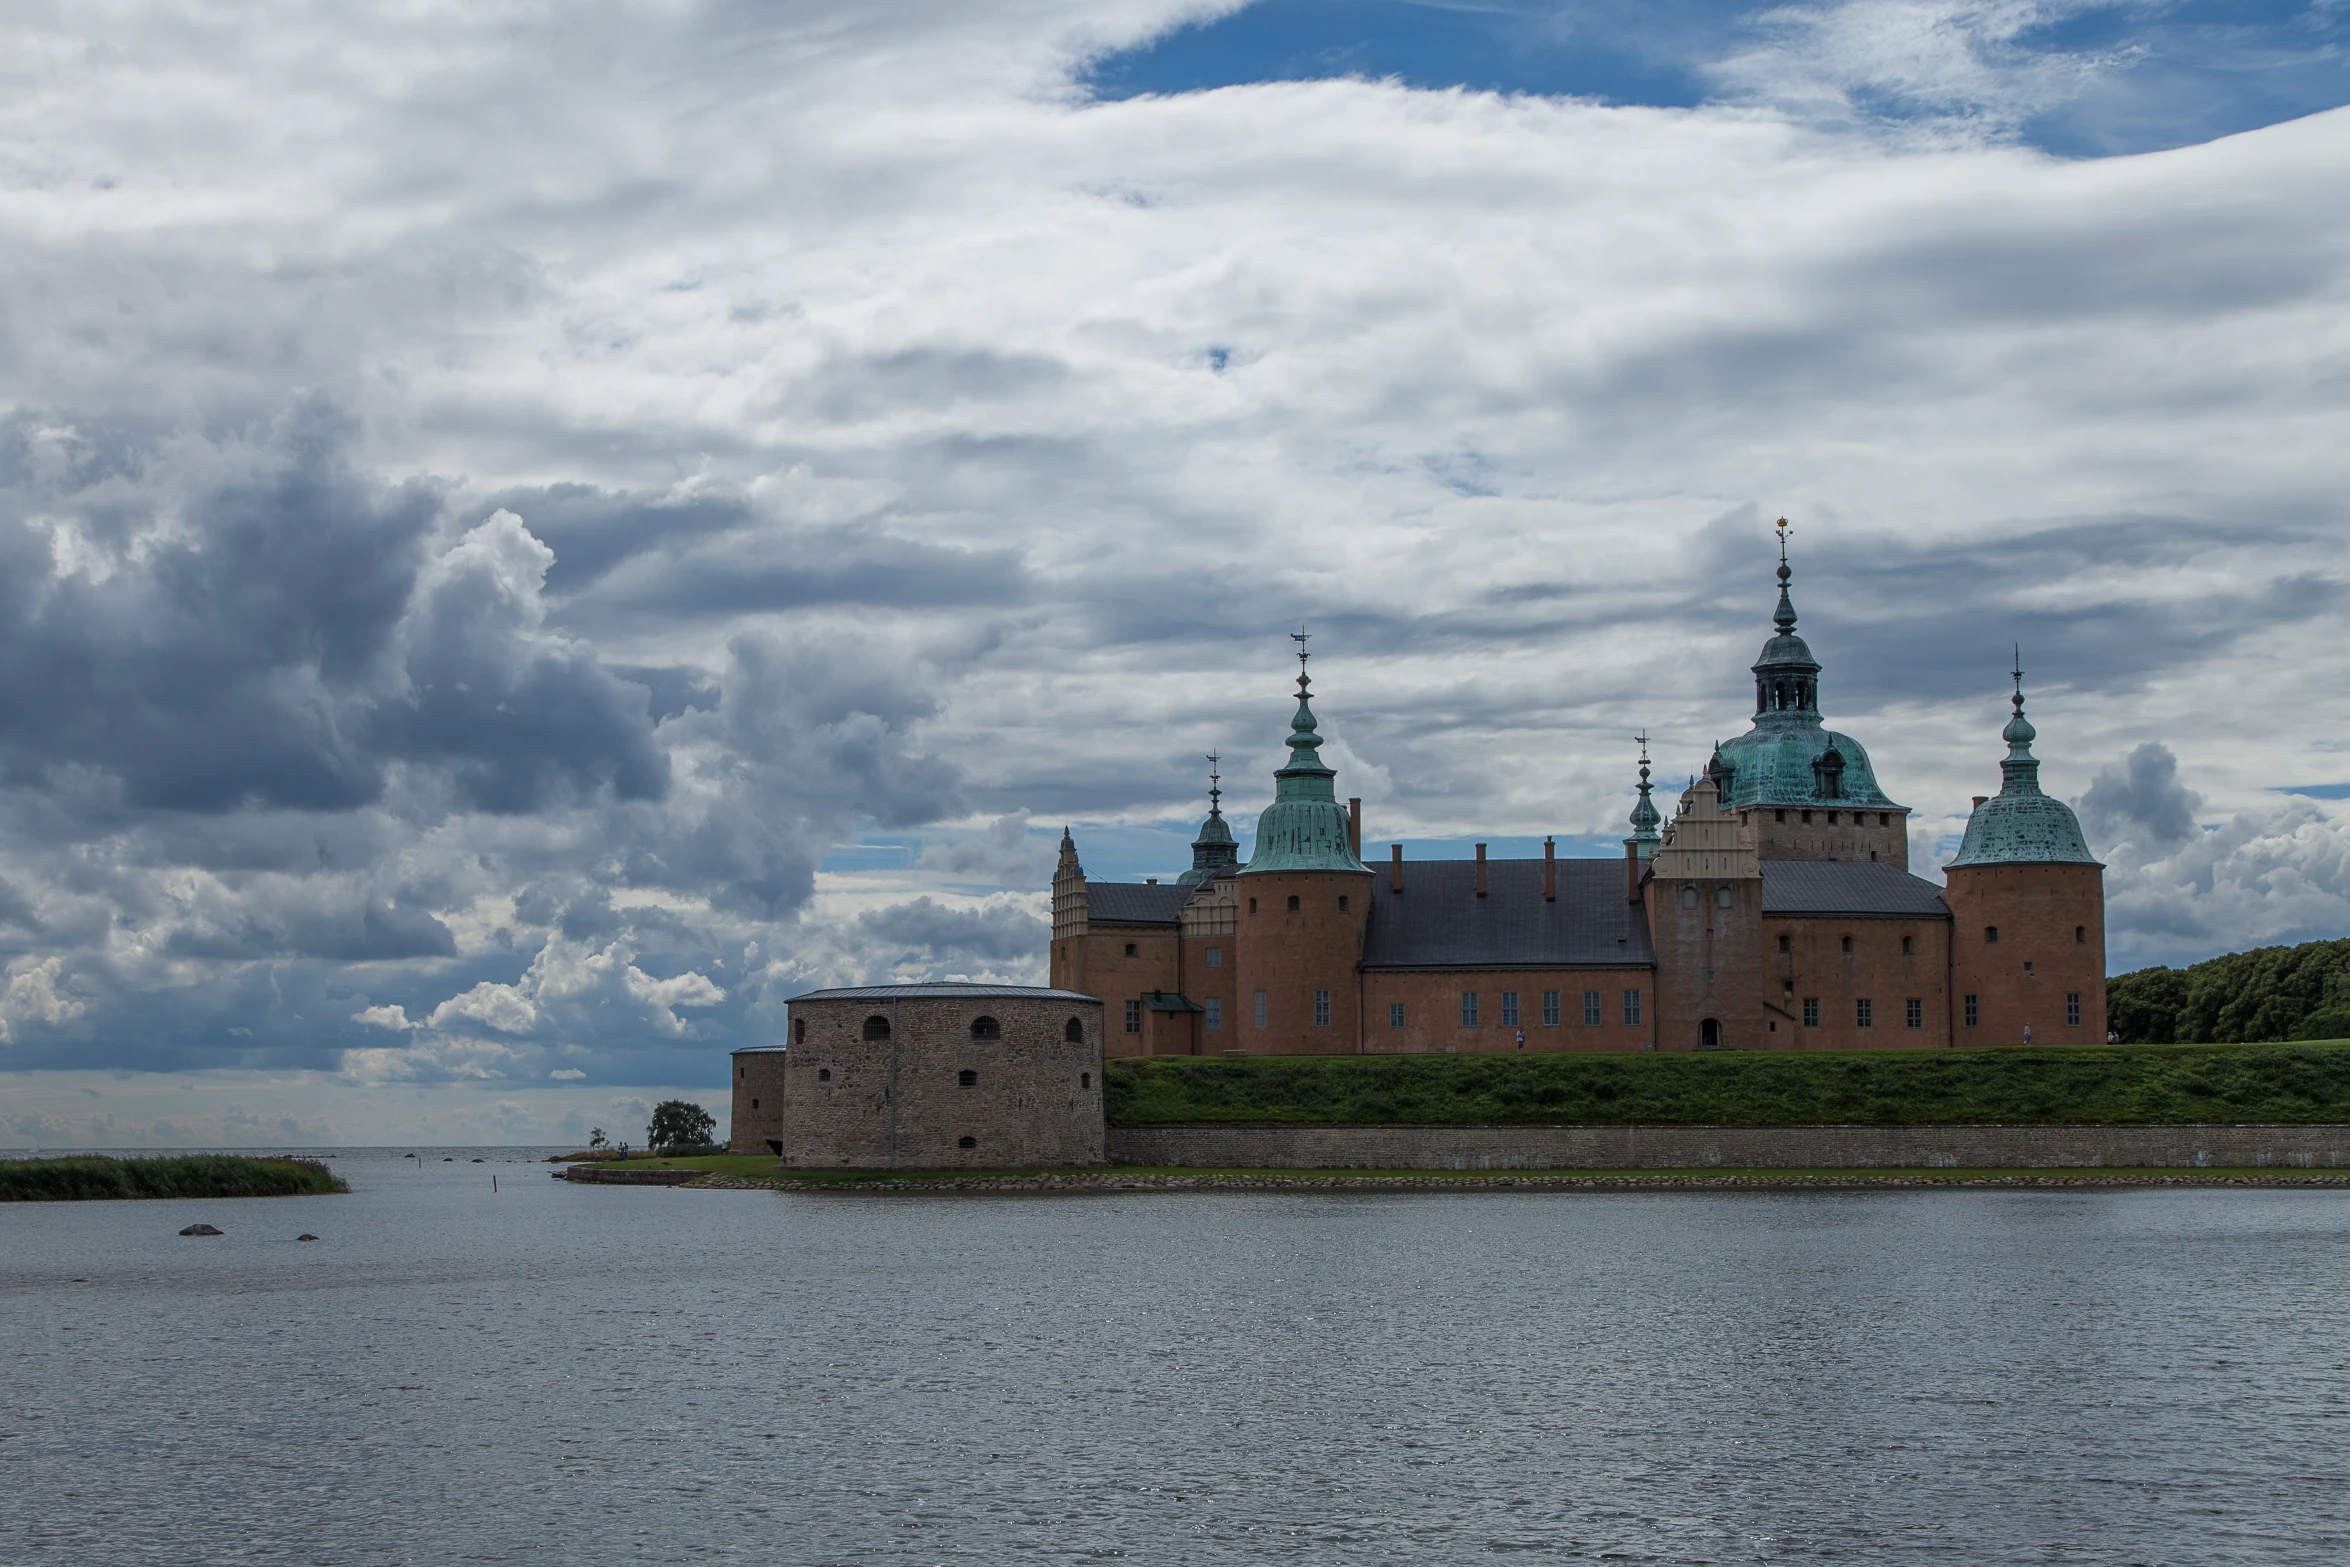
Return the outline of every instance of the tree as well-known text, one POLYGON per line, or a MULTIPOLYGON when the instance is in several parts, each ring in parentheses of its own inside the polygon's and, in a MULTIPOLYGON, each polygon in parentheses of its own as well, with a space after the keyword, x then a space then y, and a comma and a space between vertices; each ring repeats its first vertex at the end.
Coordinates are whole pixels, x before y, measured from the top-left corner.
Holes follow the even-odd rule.
POLYGON ((600 1127, 591 1129, 588 1145, 591 1149, 601 1149, 606 1146, 606 1135, 600 1127))
POLYGON ((684 1100, 668 1100, 654 1107, 647 1131, 647 1144, 653 1148, 662 1149, 686 1146, 707 1146, 711 1144, 716 1123, 713 1117, 700 1106, 684 1100))

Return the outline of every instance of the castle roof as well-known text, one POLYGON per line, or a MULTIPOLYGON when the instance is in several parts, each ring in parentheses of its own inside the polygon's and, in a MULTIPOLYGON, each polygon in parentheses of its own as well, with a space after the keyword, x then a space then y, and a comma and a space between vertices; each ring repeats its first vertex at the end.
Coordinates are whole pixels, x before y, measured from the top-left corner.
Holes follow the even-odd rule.
POLYGON ((1175 926, 1179 912, 1190 900, 1196 887, 1179 883, 1146 884, 1089 881, 1085 884, 1087 917, 1090 924, 1175 926))
POLYGON ((1322 743, 1309 699, 1310 681, 1302 669, 1302 650, 1297 705, 1288 742, 1290 761, 1275 773, 1276 796, 1260 817, 1253 853, 1242 874, 1294 871, 1368 871, 1351 847, 1348 814, 1335 798, 1333 771, 1317 758, 1322 743))
POLYGON ((1055 999, 1079 1001, 1098 1001, 1096 997, 1060 988, 985 984, 954 981, 833 988, 807 992, 788 1001, 955 999, 1055 999))
POLYGON ((1950 913, 1938 887, 1898 866, 1885 862, 1764 860, 1759 863, 1762 875, 1762 910, 1765 915, 1947 918, 1950 913))
POLYGON ((2039 763, 2029 747, 2037 732, 2025 717, 2019 656, 2012 715, 2001 734, 2009 744, 2009 754, 2002 762, 2003 785, 2001 791, 1972 812, 1959 853, 1946 868, 2022 863, 2065 863, 2098 864, 2088 849, 2075 813, 2062 801, 2043 794, 2037 778, 2039 763))
POLYGON ((1468 860, 1411 861, 1403 867, 1404 893, 1396 894, 1384 874, 1373 881, 1362 964, 1364 968, 1650 966, 1654 959, 1645 918, 1627 898, 1623 862, 1615 859, 1563 859, 1556 862, 1558 898, 1550 903, 1543 896, 1544 861, 1528 859, 1487 861, 1488 897, 1475 896, 1476 863, 1468 860))

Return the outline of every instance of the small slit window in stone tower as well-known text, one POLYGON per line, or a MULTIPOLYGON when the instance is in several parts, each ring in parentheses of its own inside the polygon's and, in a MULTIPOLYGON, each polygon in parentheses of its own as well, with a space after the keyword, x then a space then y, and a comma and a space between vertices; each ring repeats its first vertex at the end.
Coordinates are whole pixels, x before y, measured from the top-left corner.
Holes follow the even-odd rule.
POLYGON ((959 1138, 957 1144, 958 1148, 966 1150, 975 1149, 977 1145, 977 1141, 975 1137, 967 1135, 959 1138))
POLYGON ((1346 895, 1340 895, 1337 900, 1337 905, 1339 912, 1349 912, 1349 897, 1346 895))
POLYGON ((1782 953, 1787 953, 1791 951, 1791 937, 1786 934, 1780 934, 1777 938, 1777 950, 1782 953))
POLYGON ((891 1038, 891 1027, 889 1019, 885 1016, 876 1014, 868 1017, 864 1022, 862 1032, 863 1038, 867 1040, 877 1040, 891 1038))
POLYGON ((817 1073, 818 1081, 830 1081, 832 1074, 830 1068, 819 1068, 817 1073))
POLYGON ((1253 915, 1258 912, 1256 899, 1253 897, 1248 900, 1248 912, 1253 915))
POLYGON ((1300 899, 1298 895, 1289 895, 1287 902, 1287 911, 1296 912, 1300 910, 1300 899))
POLYGON ((2076 944, 2085 944, 2086 938, 2086 926, 2076 926, 2075 935, 2076 944))
POLYGON ((962 1069, 957 1072, 957 1082, 959 1087, 969 1088, 977 1086, 978 1074, 974 1069, 962 1069))
POLYGON ((807 1026, 806 1020, 802 1018, 794 1021, 794 1042, 804 1044, 806 1037, 807 1026))
POLYGON ((1000 1039, 1002 1032, 1000 1022, 991 1016, 983 1015, 973 1020, 970 1026, 971 1038, 987 1040, 1000 1039))
POLYGON ((1084 1039, 1083 1027, 1080 1019, 1073 1017, 1067 1020, 1064 1030, 1064 1038, 1066 1042, 1075 1043, 1082 1043, 1084 1039))
POLYGON ((1999 937, 1997 925, 1985 926, 1984 936, 1985 944, 1997 944, 1999 937))
POLYGON ((1850 935, 1841 936, 1840 945, 1842 953, 1850 954, 1854 949, 1854 941, 1850 935))
POLYGON ((1081 1089, 1089 1090, 1091 1085, 1090 1080, 1090 1072, 1081 1072, 1081 1089))
POLYGON ((1126 943, 1124 946, 1124 955, 1127 957, 1135 957, 1138 953, 1138 948, 1136 943, 1126 943))

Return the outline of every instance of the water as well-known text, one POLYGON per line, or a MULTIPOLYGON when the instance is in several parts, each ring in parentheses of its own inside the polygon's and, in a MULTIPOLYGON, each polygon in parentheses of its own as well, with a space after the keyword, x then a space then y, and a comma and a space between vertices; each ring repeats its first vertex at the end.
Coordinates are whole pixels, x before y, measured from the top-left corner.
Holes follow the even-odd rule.
POLYGON ((0 1207, 0 1560, 35 1563, 547 1563, 1458 1562, 1493 1559, 1719 1562, 2318 1563, 2350 1548, 2350 1195, 2272 1190, 1738 1194, 1106 1194, 1048 1197, 812 1195, 568 1187, 526 1162, 443 1164, 338 1154, 351 1197, 0 1207), (173 1233, 200 1219, 228 1232, 209 1241, 173 1233))

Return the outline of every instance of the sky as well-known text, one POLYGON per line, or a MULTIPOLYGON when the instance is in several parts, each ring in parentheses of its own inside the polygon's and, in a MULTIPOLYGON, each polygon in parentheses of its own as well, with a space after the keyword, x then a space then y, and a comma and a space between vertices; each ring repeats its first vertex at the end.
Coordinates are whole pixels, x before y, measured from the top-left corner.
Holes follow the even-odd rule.
POLYGON ((1996 773, 2012 646, 2020 644, 2047 787, 2075 802, 2107 872, 2115 969, 2350 931, 2350 652, 2342 635, 2350 464, 2350 4, 1966 0, 1751 5, 1679 0, 947 0, 177 5, 26 0, 0 42, 0 1144, 21 1147, 568 1141, 681 1093, 724 1113, 727 1050, 774 1039, 794 993, 900 977, 1042 981, 1051 854, 1066 823, 1097 878, 1179 871, 1216 750, 1244 845, 1287 728, 1291 630, 1310 629, 1325 753, 1377 847, 1619 853, 1640 732, 1673 781, 1746 723, 1783 514, 1826 711, 1914 815, 1914 868, 1932 878, 1996 773))

